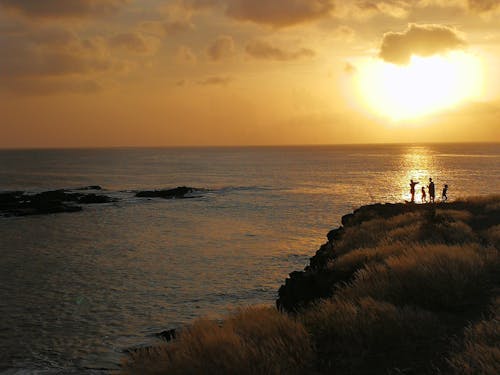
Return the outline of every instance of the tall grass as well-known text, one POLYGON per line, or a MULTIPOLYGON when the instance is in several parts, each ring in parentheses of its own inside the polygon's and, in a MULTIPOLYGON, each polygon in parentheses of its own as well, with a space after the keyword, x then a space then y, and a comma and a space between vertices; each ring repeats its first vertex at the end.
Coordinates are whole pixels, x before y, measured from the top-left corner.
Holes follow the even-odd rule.
POLYGON ((486 303, 498 282, 498 272, 500 264, 500 255, 498 250, 494 248, 483 248, 478 245, 457 245, 453 246, 439 245, 427 245, 409 248, 398 255, 392 256, 386 259, 381 264, 368 265, 357 273, 353 282, 337 293, 347 298, 358 298, 368 296, 400 305, 407 305, 418 306, 431 310, 453 312, 460 312, 473 306, 486 303))
POLYGON ((305 373, 312 357, 312 353, 309 335, 301 323, 271 308, 251 308, 242 310, 231 316, 221 325, 212 321, 201 319, 196 321, 187 329, 183 330, 179 339, 159 346, 134 352, 124 365, 124 374, 144 374, 148 375, 173 374, 218 374, 223 375, 235 374, 250 375, 265 374, 280 375, 305 373))
POLYGON ((441 345, 443 327, 437 317, 432 313, 416 307, 398 307, 393 304, 368 297, 357 300, 348 300, 338 297, 321 302, 303 313, 302 318, 314 340, 317 353, 317 370, 322 373, 357 374, 373 374, 400 369, 410 369, 423 373, 430 365, 426 360, 433 355, 437 344, 441 345))
POLYGON ((458 343, 461 349, 451 354, 449 360, 449 373, 459 375, 496 375, 500 374, 500 298, 497 298, 491 312, 490 316, 479 322, 466 328, 463 342, 458 343))
POLYGON ((365 210, 361 219, 353 217, 355 224, 346 226, 341 237, 324 249, 333 253, 307 275, 315 280, 311 284, 332 291, 332 296, 313 303, 291 316, 269 308, 257 307, 240 310, 230 316, 221 324, 206 320, 197 320, 173 342, 134 352, 124 365, 123 374, 277 374, 393 374, 492 375, 500 374, 500 296, 500 196, 465 200, 451 204, 411 206, 409 212, 389 217, 377 216, 375 211, 365 210))

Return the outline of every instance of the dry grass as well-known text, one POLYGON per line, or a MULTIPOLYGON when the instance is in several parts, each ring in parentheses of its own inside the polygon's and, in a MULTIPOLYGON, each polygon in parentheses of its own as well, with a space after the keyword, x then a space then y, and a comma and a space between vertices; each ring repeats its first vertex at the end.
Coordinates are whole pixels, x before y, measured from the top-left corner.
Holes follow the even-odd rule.
POLYGON ((498 297, 492 310, 491 316, 465 329, 464 341, 458 344, 462 349, 450 355, 449 364, 450 368, 449 373, 456 375, 495 375, 500 374, 500 300, 498 297))
POLYGON ((237 311, 220 324, 205 320, 198 320, 171 343, 134 353, 124 366, 124 374, 334 374, 425 374, 495 375, 500 373, 500 336, 498 287, 500 283, 500 225, 499 221, 500 196, 461 200, 454 205, 424 206, 419 210, 387 218, 367 214, 367 220, 345 228, 342 237, 334 243, 334 258, 320 268, 312 271, 309 277, 318 276, 311 285, 331 287, 334 296, 319 301, 292 317, 268 308, 253 308, 237 311))
POLYGON ((428 361, 423 361, 432 354, 436 346, 429 344, 438 337, 443 328, 435 315, 422 309, 411 307, 398 307, 389 303, 379 301, 369 298, 362 298, 357 301, 334 298, 320 303, 305 311, 302 317, 304 323, 309 329, 314 340, 318 357, 317 368, 321 373, 360 374, 386 373, 390 370, 409 368, 415 371, 422 371, 429 366, 428 361))
POLYGON ((336 254, 342 255, 359 248, 371 248, 383 243, 401 241, 399 240, 411 241, 415 239, 410 236, 417 230, 419 224, 422 220, 422 213, 409 213, 404 215, 398 215, 388 219, 373 219, 362 223, 358 226, 346 228, 345 234, 336 246, 336 254), (390 234, 391 231, 397 231, 392 234, 402 231, 404 232, 394 238, 390 234))
POLYGON ((222 325, 206 320, 197 320, 187 329, 183 331, 179 339, 173 342, 134 353, 124 366, 123 374, 145 374, 149 375, 170 374, 239 374, 246 375, 269 374, 303 374, 311 359, 312 353, 309 335, 301 323, 271 308, 248 308, 230 316, 222 325))
POLYGON ((500 225, 496 225, 487 229, 485 233, 485 237, 489 242, 492 245, 499 249, 500 249, 500 225))
POLYGON ((413 305, 432 310, 447 311, 462 311, 469 305, 474 305, 482 301, 490 295, 492 290, 498 282, 498 271, 500 263, 500 258, 498 250, 491 248, 485 249, 477 245, 448 246, 444 245, 429 245, 411 248, 398 255, 390 257, 382 264, 369 265, 358 272, 353 282, 338 293, 348 298, 357 298, 370 296, 379 300, 389 301, 398 305, 413 305))

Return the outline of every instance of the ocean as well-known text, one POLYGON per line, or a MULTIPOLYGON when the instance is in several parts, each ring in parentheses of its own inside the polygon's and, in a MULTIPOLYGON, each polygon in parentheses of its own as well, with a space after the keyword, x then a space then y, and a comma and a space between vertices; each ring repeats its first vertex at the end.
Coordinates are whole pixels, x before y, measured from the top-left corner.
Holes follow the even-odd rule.
POLYGON ((82 212, 18 217, 0 217, 0 374, 99 374, 117 370, 126 349, 159 343, 155 333, 188 324, 197 317, 219 319, 231 309, 251 304, 274 305, 278 289, 290 272, 303 269, 308 260, 325 240, 327 232, 339 225, 341 216, 364 204, 409 200, 409 180, 418 181, 416 198, 420 201, 420 188, 431 176, 436 184, 438 202, 444 183, 449 185, 448 196, 450 200, 468 196, 500 194, 500 144, 431 144, 427 145, 401 145, 286 147, 138 148, 62 150, 0 150, 0 191, 21 190, 34 193, 54 189, 101 185, 102 193, 120 199, 113 203, 86 205, 82 212), (135 190, 171 188, 189 186, 208 190, 192 199, 135 198, 135 190))

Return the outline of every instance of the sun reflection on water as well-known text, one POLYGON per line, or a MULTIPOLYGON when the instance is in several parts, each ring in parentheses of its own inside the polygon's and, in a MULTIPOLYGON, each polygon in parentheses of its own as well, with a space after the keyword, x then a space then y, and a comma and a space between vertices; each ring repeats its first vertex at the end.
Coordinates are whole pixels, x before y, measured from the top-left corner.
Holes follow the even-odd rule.
POLYGON ((411 179, 419 183, 416 187, 415 202, 421 202, 421 190, 422 186, 426 186, 427 198, 428 199, 427 186, 430 178, 439 173, 440 167, 438 160, 434 157, 433 153, 429 148, 422 146, 414 146, 409 149, 407 153, 402 155, 401 166, 401 173, 399 179, 399 186, 401 186, 400 196, 402 200, 410 201, 411 197, 409 184, 411 179))

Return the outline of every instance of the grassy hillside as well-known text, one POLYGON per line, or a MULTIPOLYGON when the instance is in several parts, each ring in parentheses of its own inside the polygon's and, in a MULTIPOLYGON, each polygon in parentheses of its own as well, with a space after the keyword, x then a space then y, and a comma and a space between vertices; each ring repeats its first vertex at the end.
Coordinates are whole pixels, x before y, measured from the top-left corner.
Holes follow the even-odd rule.
POLYGON ((500 292, 500 196, 430 205, 394 204, 365 206, 342 218, 343 226, 329 233, 327 243, 320 248, 304 271, 292 273, 280 290, 277 308, 256 307, 241 310, 228 317, 221 325, 205 320, 198 320, 172 342, 133 353, 124 364, 123 373, 130 374, 471 374, 500 374, 500 292))

